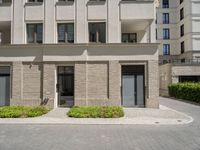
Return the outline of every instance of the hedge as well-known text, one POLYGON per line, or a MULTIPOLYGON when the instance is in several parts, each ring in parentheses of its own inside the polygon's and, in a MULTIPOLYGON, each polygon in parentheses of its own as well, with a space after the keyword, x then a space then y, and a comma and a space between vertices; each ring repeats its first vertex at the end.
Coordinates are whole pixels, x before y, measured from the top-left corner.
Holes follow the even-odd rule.
POLYGON ((179 99, 187 100, 195 102, 200 103, 200 83, 191 83, 187 82, 189 83, 181 83, 173 84, 168 87, 169 89, 169 96, 179 99))
POLYGON ((48 108, 39 106, 37 107, 33 107, 17 106, 6 106, 4 107, 0 107, 0 118, 22 118, 35 117, 43 115, 49 112, 51 110, 48 108))
POLYGON ((123 108, 119 106, 99 106, 83 107, 78 107, 74 106, 76 107, 71 108, 69 112, 66 114, 70 117, 77 118, 119 118, 124 116, 123 108))

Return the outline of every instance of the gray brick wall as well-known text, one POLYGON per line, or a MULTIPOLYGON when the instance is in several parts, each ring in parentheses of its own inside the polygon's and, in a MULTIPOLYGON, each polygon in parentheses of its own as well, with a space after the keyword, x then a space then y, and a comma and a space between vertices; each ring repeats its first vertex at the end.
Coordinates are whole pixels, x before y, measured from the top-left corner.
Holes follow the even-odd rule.
POLYGON ((106 62, 98 62, 100 63, 95 62, 91 62, 87 64, 87 96, 87 100, 108 100, 108 63, 106 62))
POLYGON ((158 108, 159 106, 159 102, 158 98, 159 94, 159 74, 158 65, 158 61, 148 61, 148 96, 146 102, 146 107, 151 108, 158 108))
POLYGON ((113 102, 117 105, 120 105, 121 103, 121 89, 120 87, 121 83, 120 85, 121 79, 121 71, 119 61, 109 61, 109 88, 108 86, 109 90, 109 100, 111 101, 115 101, 113 102))
POLYGON ((55 64, 43 64, 43 84, 42 82, 43 86, 43 95, 42 99, 44 100, 47 99, 49 100, 47 104, 48 106, 52 107, 54 106, 55 94, 55 83, 56 85, 55 76, 55 71, 56 67, 55 64))
POLYGON ((23 81, 23 71, 22 62, 13 62, 12 67, 12 85, 11 96, 10 105, 14 105, 17 103, 14 101, 18 101, 23 99, 23 89, 22 85, 23 81))
POLYGON ((87 91, 86 86, 87 88, 86 81, 87 83, 86 70, 86 62, 76 62, 75 65, 75 105, 86 105, 87 91))
POLYGON ((28 100, 34 99, 39 100, 41 100, 41 77, 42 73, 41 68, 42 67, 41 64, 37 63, 38 64, 28 63, 24 63, 23 66, 23 99, 28 100))

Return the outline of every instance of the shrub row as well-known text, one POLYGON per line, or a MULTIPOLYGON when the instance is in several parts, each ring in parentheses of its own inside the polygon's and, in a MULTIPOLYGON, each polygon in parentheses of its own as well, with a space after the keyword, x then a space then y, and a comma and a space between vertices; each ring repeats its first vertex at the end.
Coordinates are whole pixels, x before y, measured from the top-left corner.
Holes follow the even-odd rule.
POLYGON ((32 107, 16 106, 10 106, 5 107, 0 107, 0 118, 20 118, 35 117, 40 116, 49 112, 50 110, 49 108, 43 107, 32 107))
POLYGON ((77 118, 116 118, 123 117, 124 115, 123 108, 118 106, 102 106, 104 107, 98 106, 94 106, 96 107, 75 107, 71 108, 69 112, 66 114, 70 117, 77 118))
POLYGON ((169 86, 169 94, 172 98, 173 97, 180 99, 187 100, 195 102, 200 103, 200 83, 176 83, 178 84, 173 84, 169 86))

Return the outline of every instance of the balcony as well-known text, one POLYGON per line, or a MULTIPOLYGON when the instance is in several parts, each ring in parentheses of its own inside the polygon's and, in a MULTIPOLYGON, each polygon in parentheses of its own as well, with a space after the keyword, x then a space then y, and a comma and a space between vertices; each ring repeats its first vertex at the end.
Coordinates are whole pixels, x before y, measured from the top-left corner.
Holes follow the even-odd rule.
POLYGON ((160 64, 160 65, 167 64, 172 64, 174 66, 196 66, 194 65, 199 66, 200 64, 200 59, 166 59, 168 60, 163 60, 160 64))
POLYGON ((12 4, 10 0, 0 0, 0 22, 3 21, 11 21, 11 4, 12 4))
POLYGON ((25 4, 25 20, 27 21, 31 21, 40 20, 38 21, 44 20, 44 4, 41 2, 29 2, 25 4))
POLYGON ((87 4, 87 12, 88 20, 106 20, 107 18, 107 5, 105 1, 89 1, 87 4))
POLYGON ((122 21, 121 24, 122 40, 123 43, 149 43, 150 37, 148 36, 152 35, 148 33, 152 31, 149 29, 149 25, 151 22, 147 20, 128 20, 126 21, 122 21))
POLYGON ((73 1, 67 1, 65 2, 57 2, 56 5, 56 19, 57 21, 62 20, 75 20, 75 5, 73 1))
POLYGON ((155 17, 155 11, 154 0, 122 0, 120 3, 120 19, 123 20, 138 20, 136 19, 153 20, 155 17))

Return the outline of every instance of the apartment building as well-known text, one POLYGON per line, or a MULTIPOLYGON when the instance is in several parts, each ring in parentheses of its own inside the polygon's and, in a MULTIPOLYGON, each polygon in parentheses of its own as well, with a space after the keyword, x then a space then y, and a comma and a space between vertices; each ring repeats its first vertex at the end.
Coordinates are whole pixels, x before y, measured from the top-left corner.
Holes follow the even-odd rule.
POLYGON ((158 72, 158 45, 155 38, 155 26, 156 9, 154 0, 51 0, 0 0, 0 30, 1 34, 0 57, 0 105, 29 105, 33 106, 42 104, 52 107, 84 106, 99 105, 121 105, 127 107, 142 107, 159 108, 158 95, 159 95, 158 72))
POLYGON ((167 95, 168 87, 169 84, 173 83, 190 81, 195 82, 200 82, 200 0, 160 0, 159 6, 157 9, 157 31, 156 29, 157 34, 156 38, 158 43, 162 43, 159 47, 160 63, 161 64, 160 69, 160 90, 161 95, 167 95))

